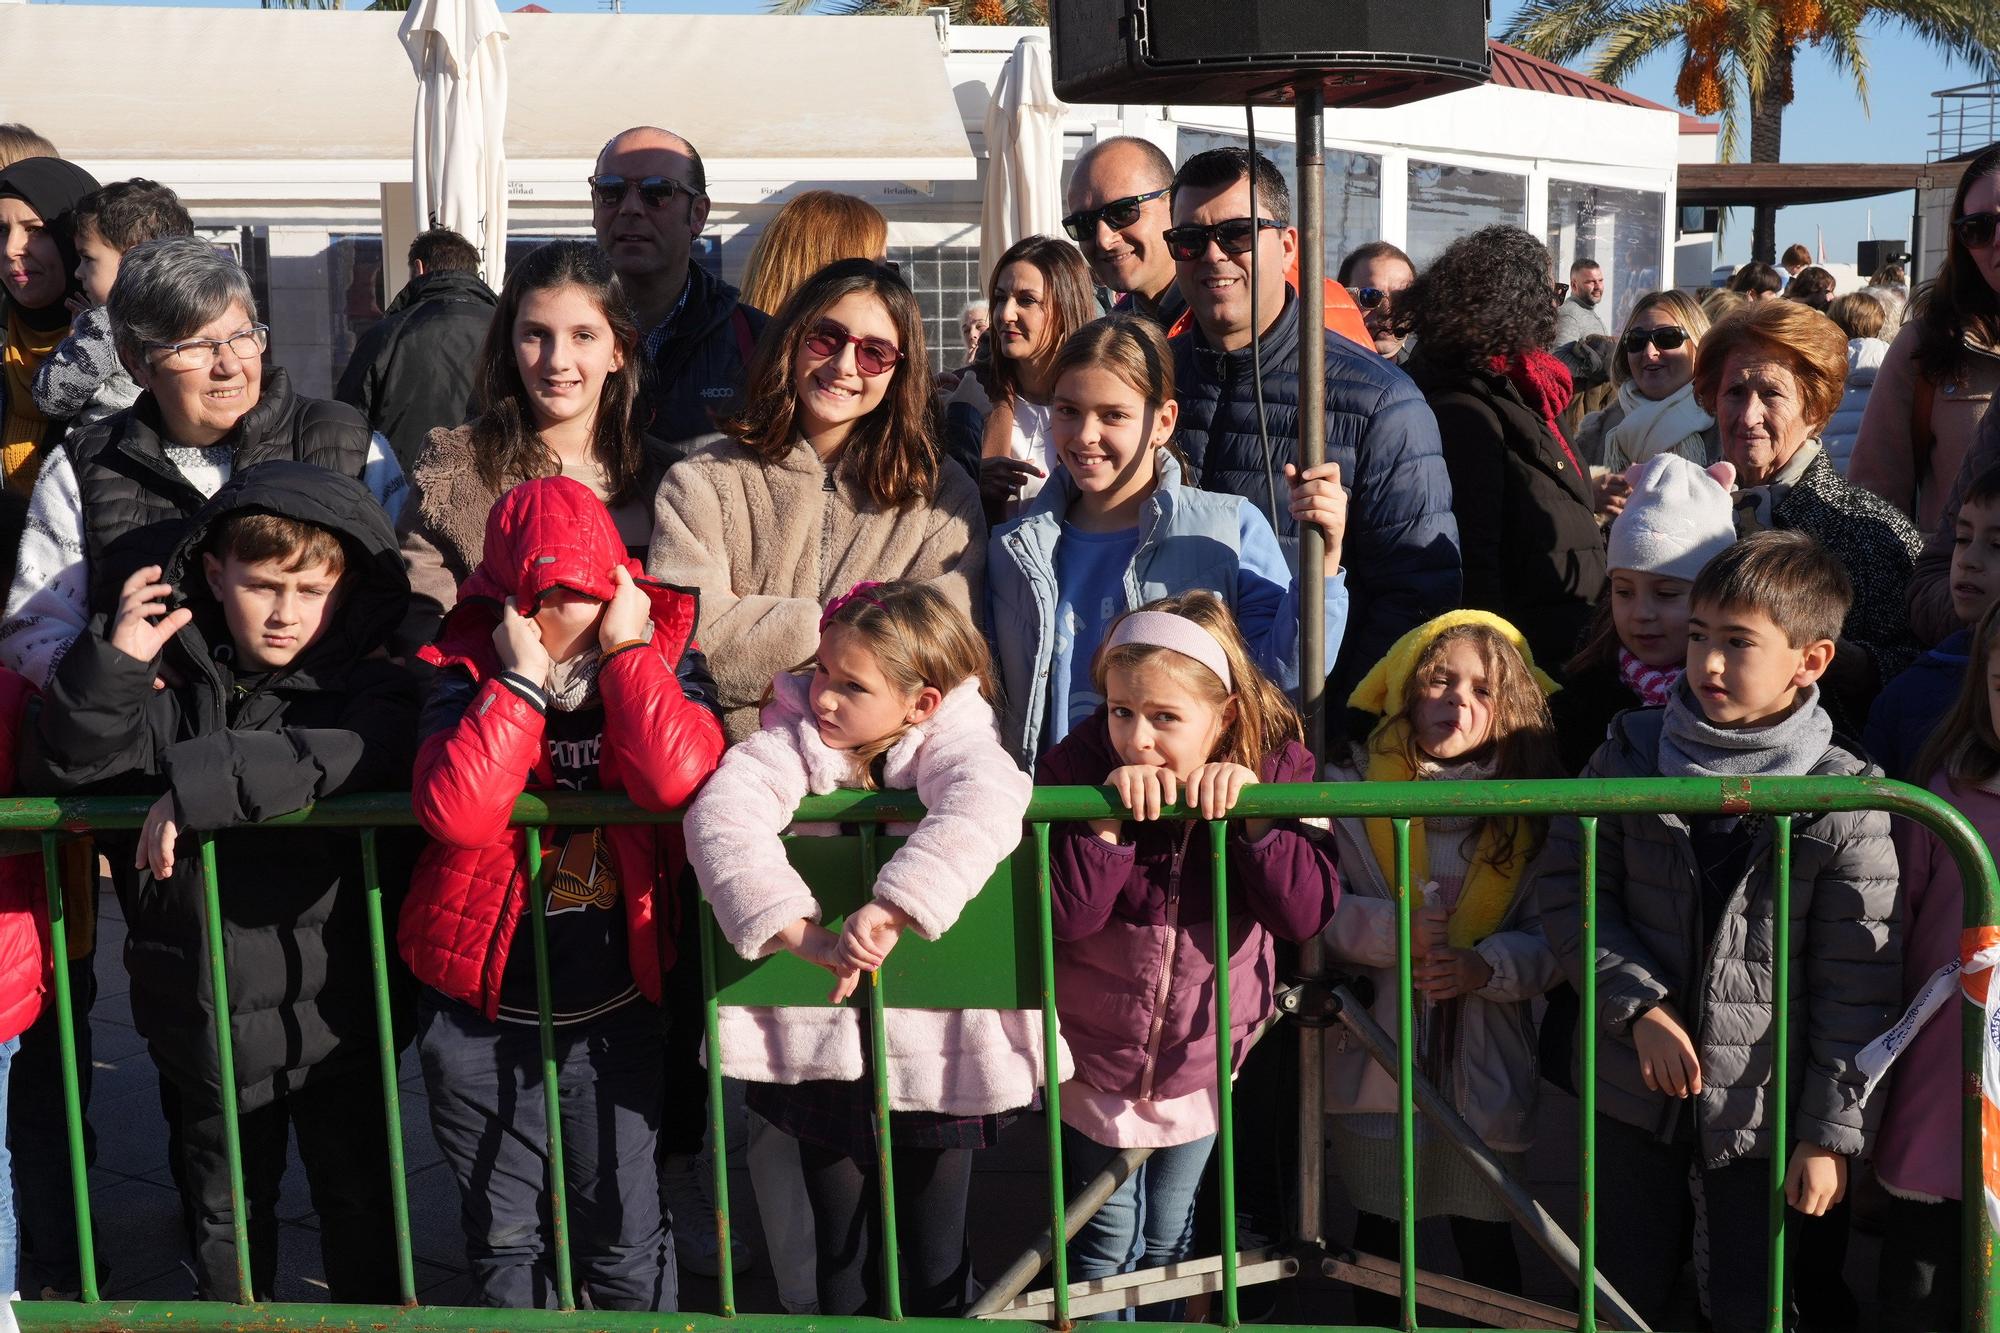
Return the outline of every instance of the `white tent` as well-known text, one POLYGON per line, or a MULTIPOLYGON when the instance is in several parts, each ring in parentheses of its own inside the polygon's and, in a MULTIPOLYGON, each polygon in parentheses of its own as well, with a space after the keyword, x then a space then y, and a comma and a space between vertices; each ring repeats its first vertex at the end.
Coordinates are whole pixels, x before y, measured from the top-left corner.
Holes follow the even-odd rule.
POLYGON ((507 174, 504 136, 508 102, 507 66, 503 46, 510 36, 495 0, 420 0, 408 10, 398 33, 417 75, 413 156, 415 219, 418 232, 437 225, 458 232, 482 252, 484 281, 497 290, 503 281, 506 248, 507 174))
POLYGON ((998 259, 1013 243, 1033 234, 1060 235, 1063 125, 1069 109, 1055 96, 1048 39, 1038 34, 1021 38, 996 83, 985 118, 984 135, 989 156, 981 223, 980 261, 983 283, 990 284, 998 259))

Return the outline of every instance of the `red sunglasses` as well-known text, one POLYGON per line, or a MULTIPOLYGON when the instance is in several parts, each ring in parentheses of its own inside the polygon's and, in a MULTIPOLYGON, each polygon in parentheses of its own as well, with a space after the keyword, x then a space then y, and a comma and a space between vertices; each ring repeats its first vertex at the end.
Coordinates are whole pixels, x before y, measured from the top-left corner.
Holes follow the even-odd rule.
POLYGON ((822 321, 803 340, 804 347, 815 356, 829 358, 838 357, 843 345, 854 345, 856 367, 863 376, 873 378, 888 373, 905 359, 905 354, 897 347, 883 339, 853 335, 840 325, 831 321, 822 321))

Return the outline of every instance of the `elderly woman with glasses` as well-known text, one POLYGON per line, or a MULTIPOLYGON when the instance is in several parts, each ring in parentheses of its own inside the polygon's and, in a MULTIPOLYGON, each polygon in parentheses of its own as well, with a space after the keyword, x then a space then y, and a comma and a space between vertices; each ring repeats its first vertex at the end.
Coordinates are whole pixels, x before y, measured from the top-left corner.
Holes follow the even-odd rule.
POLYGON ((107 306, 120 357, 143 392, 133 406, 78 433, 48 457, 31 495, 28 525, 0 631, 0 662, 42 686, 73 638, 114 611, 122 582, 142 567, 163 564, 194 512, 236 472, 272 458, 309 462, 361 480, 395 518, 405 493, 405 480, 393 453, 353 407, 294 393, 284 371, 262 365, 268 334, 243 269, 203 239, 181 236, 146 241, 126 252, 107 306))
POLYGON ((1638 299, 1622 330, 1610 371, 1617 398, 1609 405, 1583 419, 1575 442, 1582 461, 1596 473, 1611 473, 1612 485, 1599 487, 1599 512, 1609 518, 1621 510, 1626 489, 1615 479, 1630 467, 1670 451, 1706 467, 1719 459, 1720 444, 1713 418, 1694 401, 1692 385, 1697 352, 1711 322, 1694 297, 1677 290, 1651 292, 1638 299))

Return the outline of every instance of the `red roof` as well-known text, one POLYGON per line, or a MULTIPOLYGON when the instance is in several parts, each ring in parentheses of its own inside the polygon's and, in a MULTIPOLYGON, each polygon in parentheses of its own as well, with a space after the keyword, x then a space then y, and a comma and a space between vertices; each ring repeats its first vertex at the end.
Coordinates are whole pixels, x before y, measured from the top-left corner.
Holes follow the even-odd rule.
POLYGON ((519 7, 512 12, 516 13, 543 14, 552 12, 539 4, 529 3, 519 7))
MULTIPOLYGON (((1488 40, 1491 58, 1492 83, 1501 86, 1666 111, 1676 110, 1497 41, 1488 40)), ((1680 112, 1680 134, 1716 134, 1721 129, 1718 125, 1680 112)))

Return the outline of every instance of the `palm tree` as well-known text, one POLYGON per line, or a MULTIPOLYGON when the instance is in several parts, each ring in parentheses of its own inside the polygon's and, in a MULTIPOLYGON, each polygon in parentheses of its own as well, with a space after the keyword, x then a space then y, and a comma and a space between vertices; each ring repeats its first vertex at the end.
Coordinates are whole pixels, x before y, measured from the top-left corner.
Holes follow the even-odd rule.
POLYGON ((784 15, 796 15, 806 13, 825 4, 826 12, 844 15, 922 15, 927 9, 943 5, 949 8, 953 24, 1045 26, 1049 23, 1047 0, 770 0, 769 12, 784 15))
MULTIPOLYGON (((1675 97, 1698 116, 1722 116, 1722 157, 1739 161, 1744 115, 1748 115, 1750 162, 1779 163, 1783 111, 1794 99, 1794 65, 1802 50, 1818 48, 1838 70, 1850 76, 1864 112, 1868 104, 1868 64, 1863 28, 1872 21, 1900 25, 1942 54, 1965 62, 1985 77, 2000 74, 2000 7, 1986 0, 1527 0, 1500 37, 1543 59, 1566 63, 1595 50, 1591 76, 1618 85, 1649 57, 1678 43, 1679 67, 1675 97)), ((1754 209, 1752 258, 1768 263, 1775 260, 1775 205, 1759 204, 1754 209)))

